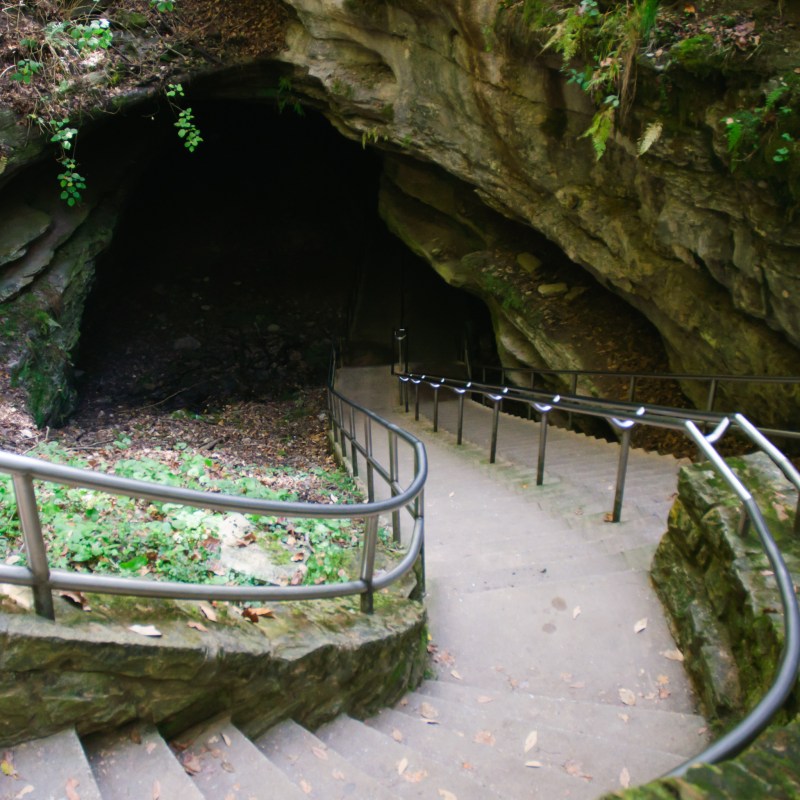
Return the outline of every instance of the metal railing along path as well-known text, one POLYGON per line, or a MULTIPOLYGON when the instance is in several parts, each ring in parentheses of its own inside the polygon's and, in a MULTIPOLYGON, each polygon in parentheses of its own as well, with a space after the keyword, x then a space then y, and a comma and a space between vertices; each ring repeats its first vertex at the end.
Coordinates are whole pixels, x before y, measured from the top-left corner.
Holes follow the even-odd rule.
MULTIPOLYGON (((400 387, 400 400, 406 411, 410 411, 412 387, 415 418, 419 419, 420 386, 427 386, 433 394, 433 432, 438 430, 439 393, 443 390, 452 392, 458 399, 457 444, 463 442, 464 404, 467 394, 476 395, 493 408, 489 460, 493 463, 496 458, 499 415, 503 402, 509 400, 526 403, 540 415, 538 440, 537 485, 543 484, 549 414, 555 410, 604 419, 622 434, 614 506, 608 518, 617 523, 620 519, 632 429, 638 424, 680 431, 693 441, 741 502, 742 530, 752 527, 756 532, 772 568, 782 603, 784 626, 784 644, 781 659, 772 686, 753 710, 734 728, 701 753, 685 762, 669 773, 670 778, 680 776, 696 764, 718 762, 737 755, 761 733, 782 707, 794 688, 800 667, 800 613, 791 575, 752 495, 713 446, 729 431, 738 430, 771 459, 800 494, 800 474, 787 457, 741 414, 726 415, 693 410, 638 406, 630 403, 548 393, 511 387, 492 386, 448 377, 432 377, 421 374, 396 372, 400 387), (710 433, 704 433, 702 428, 713 427, 710 433)), ((800 516, 797 512, 795 519, 795 532, 800 516)))
MULTIPOLYGON (((512 383, 517 386, 527 383, 526 388, 536 389, 537 378, 555 378, 569 385, 569 396, 579 396, 580 381, 591 378, 614 379, 627 384, 627 403, 636 403, 636 395, 642 381, 673 382, 695 382, 707 385, 706 400, 703 411, 714 412, 720 386, 726 384, 800 386, 800 377, 794 376, 742 375, 683 373, 655 373, 627 371, 559 369, 524 367, 483 366, 471 366, 472 371, 480 374, 482 384, 490 385, 495 382, 489 379, 496 375, 498 385, 508 385, 512 383)), ((784 429, 760 427, 759 430, 767 436, 795 439, 800 438, 800 432, 784 429)), ((396 343, 395 352, 400 347, 396 343)), ((405 349, 407 362, 407 343, 405 349)))
POLYGON ((330 431, 338 452, 347 460, 354 474, 358 476, 358 455, 367 466, 367 502, 344 504, 272 501, 173 487, 55 464, 26 456, 0 451, 0 471, 11 475, 28 566, 0 565, 0 582, 32 587, 36 614, 54 619, 53 590, 62 590, 179 599, 235 601, 267 601, 300 600, 360 595, 362 612, 372 612, 374 592, 391 584, 411 570, 423 550, 424 534, 423 492, 427 474, 427 459, 424 446, 416 437, 343 396, 330 385, 329 390, 330 431), (34 483, 38 480, 146 500, 213 510, 267 516, 317 518, 361 518, 366 521, 359 578, 340 583, 309 586, 252 586, 210 585, 139 579, 49 568, 46 542, 42 531, 34 483), (400 515, 404 510, 410 516, 412 528, 407 548, 399 562, 386 572, 374 573, 379 515, 392 515, 395 542, 400 539, 400 515), (399 446, 412 450, 414 471, 406 486, 399 484, 397 456, 399 446), (372 440, 376 428, 389 438, 390 464, 382 464, 375 456, 372 440), (375 500, 375 476, 387 483, 390 498, 375 500))

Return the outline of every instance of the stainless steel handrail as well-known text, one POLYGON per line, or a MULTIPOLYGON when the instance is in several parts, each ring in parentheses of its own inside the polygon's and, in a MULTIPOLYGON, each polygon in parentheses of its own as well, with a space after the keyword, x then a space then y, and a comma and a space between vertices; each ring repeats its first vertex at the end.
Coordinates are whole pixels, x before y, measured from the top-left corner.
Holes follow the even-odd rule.
MULTIPOLYGON (((786 456, 741 414, 727 415, 678 409, 635 407, 628 403, 564 395, 549 395, 543 392, 477 384, 459 379, 405 373, 397 375, 407 402, 411 385, 415 391, 415 415, 419 418, 419 386, 425 384, 434 391, 434 406, 443 387, 457 394, 459 406, 458 441, 460 445, 463 426, 463 403, 466 392, 474 392, 493 403, 493 425, 490 461, 494 458, 496 449, 498 408, 507 397, 528 402, 541 414, 537 484, 542 482, 548 414, 554 409, 606 419, 623 433, 613 520, 619 521, 631 429, 636 425, 650 425, 684 432, 700 449, 742 503, 744 518, 755 528, 774 573, 783 608, 784 646, 776 674, 768 691, 739 724, 703 751, 679 765, 664 777, 681 777, 692 767, 701 763, 715 763, 738 755, 766 728, 785 703, 795 686, 800 668, 800 612, 791 574, 757 504, 750 493, 716 450, 714 444, 730 429, 739 429, 779 467, 789 482, 800 492, 800 475, 786 456), (713 423, 715 429, 704 434, 700 428, 713 423)), ((795 525, 800 514, 799 504, 795 525)))
MULTIPOLYGON (((635 402, 638 380, 675 381, 695 381, 709 384, 704 411, 713 412, 720 384, 734 383, 794 386, 800 385, 800 376, 735 375, 727 374, 671 373, 602 370, 558 369, 527 367, 511 367, 483 365, 473 368, 480 373, 482 382, 487 383, 487 374, 499 373, 499 384, 507 384, 509 374, 530 375, 530 388, 534 389, 537 375, 569 379, 569 394, 578 395, 579 379, 592 377, 609 378, 616 378, 629 381, 627 402, 635 402)), ((786 429, 758 427, 764 435, 793 439, 800 438, 800 433, 786 429)))
POLYGON ((0 565, 0 581, 33 588, 36 614, 54 619, 52 590, 67 590, 165 598, 246 601, 304 600, 360 594, 362 611, 372 612, 374 591, 388 585, 410 571, 423 548, 424 536, 423 491, 427 475, 427 458, 424 446, 416 437, 345 397, 329 384, 329 414, 332 438, 357 477, 359 455, 368 472, 367 502, 336 504, 261 500, 168 486, 50 463, 0 450, 0 471, 11 475, 29 567, 0 565), (366 526, 359 580, 311 586, 221 586, 149 580, 50 569, 40 523, 33 480, 45 481, 148 500, 208 509, 268 516, 318 518, 365 518, 366 526), (405 556, 390 571, 377 576, 373 573, 379 514, 392 514, 395 541, 400 539, 400 511, 407 510, 413 521, 413 532, 405 556), (406 486, 400 485, 397 468, 387 468, 376 458, 372 444, 373 425, 385 431, 395 462, 399 441, 412 449, 414 472, 406 486), (391 497, 381 500, 375 499, 374 478, 376 474, 387 483, 391 497), (363 421, 363 438, 354 422, 359 416, 363 421))

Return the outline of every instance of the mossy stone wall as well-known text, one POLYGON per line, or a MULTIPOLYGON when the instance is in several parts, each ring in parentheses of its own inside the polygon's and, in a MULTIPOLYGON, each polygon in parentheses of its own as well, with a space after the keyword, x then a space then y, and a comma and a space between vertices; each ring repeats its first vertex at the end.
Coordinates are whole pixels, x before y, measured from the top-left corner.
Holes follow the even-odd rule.
POLYGON ((393 702, 420 682, 427 662, 426 614, 422 604, 393 593, 378 593, 374 615, 360 613, 357 598, 272 605, 274 617, 262 617, 257 625, 243 619, 235 609, 220 603, 215 622, 205 617, 194 603, 90 597, 91 612, 70 608, 65 600, 58 598, 57 623, 31 616, 6 601, 0 610, 0 745, 6 746, 73 726, 83 734, 140 719, 157 724, 165 735, 174 736, 193 724, 225 710, 247 735, 255 736, 287 716, 313 728, 343 712, 363 717, 393 702), (154 624, 162 636, 151 638, 129 630, 132 623, 154 624))

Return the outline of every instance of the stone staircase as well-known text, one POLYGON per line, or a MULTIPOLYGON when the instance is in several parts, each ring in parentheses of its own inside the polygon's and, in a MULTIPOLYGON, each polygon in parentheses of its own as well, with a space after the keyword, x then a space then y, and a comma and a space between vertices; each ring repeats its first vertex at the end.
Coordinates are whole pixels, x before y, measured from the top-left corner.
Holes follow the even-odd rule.
POLYGON ((0 798, 137 799, 362 798, 588 798, 655 778, 704 747, 705 729, 646 570, 672 500, 677 464, 672 458, 632 451, 622 523, 604 522, 612 503, 617 446, 556 429, 550 430, 545 486, 535 487, 536 426, 525 419, 501 420, 498 465, 487 464, 489 410, 468 402, 464 447, 454 448, 454 402, 440 404, 440 433, 432 437, 429 423, 398 412, 396 386, 388 380, 385 368, 345 369, 338 383, 345 393, 424 438, 432 467, 426 492, 426 558, 434 675, 395 706, 362 723, 343 715, 312 733, 289 719, 251 739, 226 718, 213 719, 167 744, 154 727, 139 722, 119 731, 79 738, 72 730, 7 750, 0 780, 0 798))

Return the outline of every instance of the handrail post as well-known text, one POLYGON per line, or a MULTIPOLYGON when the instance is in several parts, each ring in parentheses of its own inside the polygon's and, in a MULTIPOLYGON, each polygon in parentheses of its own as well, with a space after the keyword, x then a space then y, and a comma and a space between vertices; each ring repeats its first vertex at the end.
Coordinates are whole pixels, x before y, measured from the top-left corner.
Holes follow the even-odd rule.
POLYGON ((619 522, 621 518, 621 511, 626 478, 628 458, 632 431, 632 426, 623 431, 621 443, 621 448, 618 465, 616 486, 613 511, 611 521, 615 522, 619 522))
POLYGON ((37 501, 31 475, 14 473, 13 483, 20 523, 30 568, 33 575, 33 593, 35 613, 38 615, 54 621, 55 617, 52 594, 49 585, 50 573, 46 550, 42 534, 37 501))
POLYGON ((365 447, 366 451, 367 485, 367 495, 369 503, 375 500, 374 484, 373 448, 372 433, 372 419, 365 415, 364 422, 365 447))
MULTIPOLYGON (((426 593, 426 576, 425 553, 424 528, 423 526, 423 539, 419 554, 420 564, 419 585, 420 595, 420 599, 423 599, 426 593)), ((424 488, 416 497, 414 503, 414 514, 415 524, 422 518, 424 527, 424 488)), ((418 451, 415 447, 414 454, 414 464, 415 474, 418 474, 420 464, 418 451)))
POLYGON ((366 585, 366 590, 360 595, 361 612, 368 614, 372 614, 374 610, 374 599, 373 582, 377 535, 378 521, 378 516, 371 516, 367 518, 365 536, 360 575, 361 579, 366 585))
POLYGON ((457 437, 457 445, 461 445, 463 436, 463 423, 464 411, 465 393, 460 393, 458 397, 458 414, 457 437))
POLYGON ((392 353, 391 374, 396 375, 395 364, 397 364, 401 372, 408 373, 408 344, 407 339, 408 333, 405 327, 394 329, 392 340, 392 353))
POLYGON ((637 375, 631 375, 628 397, 628 402, 634 402, 635 398, 636 391, 637 385, 637 375))
MULTIPOLYGON (((533 417, 533 405, 529 403, 527 409, 527 419, 531 420, 533 417)), ((535 383, 535 372, 533 371, 531 372, 530 387, 530 391, 534 391, 535 383)))
MULTIPOLYGON (((394 497, 397 493, 396 489, 399 478, 399 470, 397 440, 397 435, 394 431, 389 431, 389 471, 391 496, 394 497)), ((392 512, 392 521, 393 541, 398 544, 401 539, 400 511, 397 509, 392 512)))
POLYGON ((351 439, 350 441, 351 449, 352 471, 353 477, 358 477, 358 454, 356 440, 357 440, 356 427, 356 413, 355 409, 352 405, 350 408, 350 433, 351 439))
POLYGON ((420 383, 418 380, 415 384, 415 421, 419 421, 419 410, 420 406, 419 397, 419 391, 420 383))
POLYGON ((545 411, 541 413, 540 424, 540 430, 538 452, 536 485, 539 486, 543 485, 545 459, 548 424, 548 419, 549 413, 545 411))
POLYGON ((434 433, 438 432, 438 424, 439 402, 439 386, 434 384, 433 389, 434 394, 433 409, 433 431, 434 433))
POLYGON ((346 459, 347 447, 347 436, 345 428, 344 402, 340 397, 339 402, 339 415, 340 423, 339 427, 341 442, 342 459, 346 459))
POLYGON ((716 378, 712 378, 710 382, 708 397, 707 402, 707 411, 712 411, 715 402, 718 385, 718 382, 716 378))
POLYGON ((492 424, 492 431, 489 462, 494 464, 496 460, 497 440, 498 436, 499 416, 500 407, 502 400, 499 398, 494 401, 492 424))
POLYGON ((409 401, 410 387, 409 380, 407 379, 401 382, 404 389, 404 409, 405 413, 409 413, 409 401))

